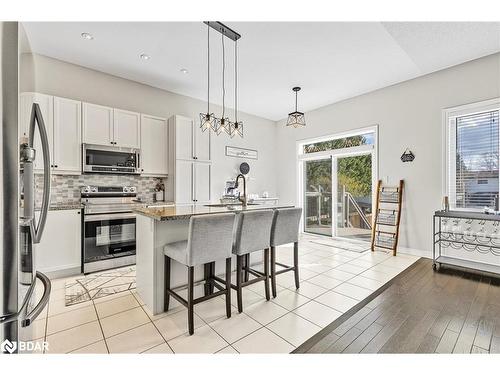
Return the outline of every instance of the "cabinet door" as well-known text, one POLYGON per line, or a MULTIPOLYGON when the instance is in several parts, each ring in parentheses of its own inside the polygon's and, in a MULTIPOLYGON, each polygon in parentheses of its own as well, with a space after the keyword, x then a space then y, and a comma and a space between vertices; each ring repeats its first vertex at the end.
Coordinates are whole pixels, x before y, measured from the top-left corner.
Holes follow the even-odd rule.
POLYGON ((211 198, 210 193, 210 170, 211 166, 207 163, 194 163, 194 176, 195 174, 194 189, 195 193, 194 198, 195 202, 199 204, 202 203, 209 203, 211 198))
POLYGON ((193 162, 184 160, 176 160, 175 183, 175 204, 190 204, 194 203, 193 184, 194 181, 193 176, 193 162))
POLYGON ((94 104, 87 103, 83 103, 83 142, 85 143, 101 145, 113 145, 113 108, 106 107, 94 104))
POLYGON ((187 159, 192 160, 195 156, 193 152, 193 123, 192 119, 180 116, 174 116, 175 122, 175 141, 176 159, 187 159))
POLYGON ((140 114, 133 112, 118 109, 114 109, 114 136, 113 138, 115 146, 136 148, 140 148, 141 125, 140 120, 140 114))
POLYGON ((81 170, 81 102, 63 98, 54 97, 54 173, 61 172, 80 174, 81 170))
POLYGON ((141 143, 140 166, 142 170, 142 174, 160 176, 168 174, 168 131, 167 122, 165 119, 142 114, 141 119, 141 143))
MULTIPOLYGON (((50 159, 50 164, 53 165, 53 140, 54 142, 53 133, 53 97, 51 96, 37 93, 21 93, 20 118, 21 123, 20 126, 20 136, 28 138, 29 125, 33 103, 38 103, 40 108, 43 119, 47 132, 49 144, 50 159)), ((36 155, 34 163, 34 169, 38 171, 43 170, 43 157, 39 130, 37 126, 35 126, 34 141, 33 146, 36 151, 36 155)))
POLYGON ((51 272, 79 268, 81 265, 81 210, 60 210, 56 211, 49 211, 45 228, 41 241, 35 248, 35 254, 36 268, 42 272, 51 272))
POLYGON ((194 134, 195 152, 195 156, 197 160, 206 161, 210 161, 210 130, 202 131, 201 127, 195 126, 193 130, 194 134))

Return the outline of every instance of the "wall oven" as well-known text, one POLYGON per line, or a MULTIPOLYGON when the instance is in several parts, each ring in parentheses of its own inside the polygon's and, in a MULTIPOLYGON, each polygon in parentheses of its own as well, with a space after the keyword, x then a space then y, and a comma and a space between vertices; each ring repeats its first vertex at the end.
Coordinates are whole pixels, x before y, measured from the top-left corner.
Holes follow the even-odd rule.
POLYGON ((140 153, 139 149, 113 146, 107 146, 87 144, 83 144, 83 173, 97 173, 120 174, 139 174, 140 153))
POLYGON ((84 212, 82 238, 83 245, 82 272, 87 273, 135 264, 136 244, 136 216, 132 211, 133 207, 139 205, 133 201, 136 197, 136 187, 83 187, 81 191, 81 200, 84 205, 84 212))

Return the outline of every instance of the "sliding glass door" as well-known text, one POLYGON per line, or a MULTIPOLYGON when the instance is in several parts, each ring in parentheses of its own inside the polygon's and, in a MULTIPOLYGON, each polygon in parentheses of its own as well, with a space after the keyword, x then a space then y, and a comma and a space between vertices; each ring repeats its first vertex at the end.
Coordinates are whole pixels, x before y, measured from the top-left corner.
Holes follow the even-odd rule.
POLYGON ((336 227, 335 235, 338 237, 363 240, 369 240, 371 236, 372 210, 372 153, 351 156, 339 156, 332 159, 335 166, 334 172, 336 203, 335 223, 336 227))
POLYGON ((303 184, 304 230, 307 233, 338 237, 356 240, 369 240, 371 236, 372 212, 373 173, 372 152, 362 151, 358 153, 340 154, 314 159, 304 160, 302 172, 303 184))
POLYGON ((332 236, 332 165, 331 158, 326 159, 312 160, 304 161, 304 216, 305 232, 323 235, 332 236))

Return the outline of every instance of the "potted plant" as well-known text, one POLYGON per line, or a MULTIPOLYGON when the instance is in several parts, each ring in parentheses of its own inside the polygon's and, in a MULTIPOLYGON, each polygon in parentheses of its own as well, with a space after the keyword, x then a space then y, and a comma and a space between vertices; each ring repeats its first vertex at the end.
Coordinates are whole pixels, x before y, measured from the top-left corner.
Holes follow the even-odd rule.
POLYGON ((159 180, 155 185, 155 189, 154 197, 155 201, 164 201, 164 195, 165 187, 164 183, 160 178, 159 180))

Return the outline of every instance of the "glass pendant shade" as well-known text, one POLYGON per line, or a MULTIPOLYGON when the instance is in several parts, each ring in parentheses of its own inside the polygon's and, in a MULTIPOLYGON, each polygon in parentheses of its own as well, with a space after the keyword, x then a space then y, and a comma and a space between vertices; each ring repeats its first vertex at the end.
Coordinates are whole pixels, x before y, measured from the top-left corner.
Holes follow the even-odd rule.
POLYGON ((295 128, 299 127, 304 126, 306 125, 305 120, 305 116, 303 112, 296 111, 288 114, 288 118, 286 126, 292 126, 295 128))

